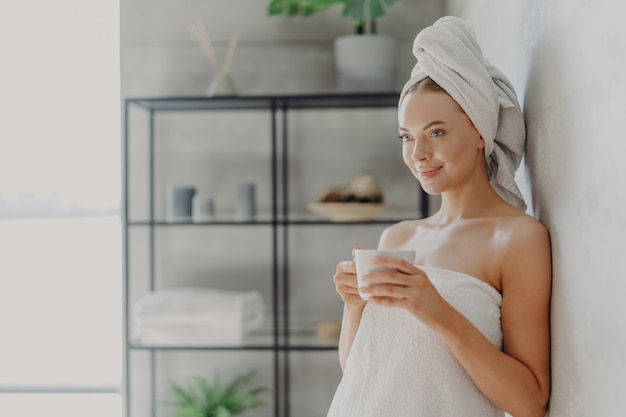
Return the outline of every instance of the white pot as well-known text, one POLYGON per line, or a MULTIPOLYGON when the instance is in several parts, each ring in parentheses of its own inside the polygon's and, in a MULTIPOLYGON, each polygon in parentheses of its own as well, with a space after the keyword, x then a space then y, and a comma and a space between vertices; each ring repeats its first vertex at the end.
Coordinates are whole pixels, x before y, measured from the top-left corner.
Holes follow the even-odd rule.
POLYGON ((388 35, 368 34, 366 35, 349 35, 336 38, 334 43, 335 63, 339 90, 346 92, 389 92, 395 90, 397 74, 398 44, 396 39, 388 35))
POLYGON ((213 78, 209 87, 206 93, 207 97, 218 96, 232 96, 237 95, 236 89, 232 79, 229 73, 217 73, 213 78))

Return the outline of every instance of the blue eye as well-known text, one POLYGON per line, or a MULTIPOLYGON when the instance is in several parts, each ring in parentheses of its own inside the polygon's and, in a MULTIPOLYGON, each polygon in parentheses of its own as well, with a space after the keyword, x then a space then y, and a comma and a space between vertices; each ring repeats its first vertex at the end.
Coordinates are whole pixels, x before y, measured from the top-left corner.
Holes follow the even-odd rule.
POLYGON ((406 135, 399 135, 398 138, 402 140, 403 143, 408 141, 412 139, 410 136, 406 135))
POLYGON ((439 137, 443 135, 445 133, 441 130, 433 130, 430 135, 433 137, 439 137))

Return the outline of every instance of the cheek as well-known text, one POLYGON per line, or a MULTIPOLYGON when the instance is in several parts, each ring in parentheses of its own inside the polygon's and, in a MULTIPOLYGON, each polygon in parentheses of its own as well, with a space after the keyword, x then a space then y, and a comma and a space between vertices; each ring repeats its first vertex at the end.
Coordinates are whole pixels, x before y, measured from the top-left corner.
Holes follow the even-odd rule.
POLYGON ((446 140, 445 146, 440 146, 438 149, 438 155, 443 159, 450 161, 459 161, 471 157, 475 153, 476 149, 472 147, 471 141, 469 141, 467 137, 459 136, 451 136, 447 142, 446 140))
POLYGON ((477 155, 482 155, 482 150, 479 150, 474 147, 464 146, 458 146, 458 147, 447 149, 445 156, 441 155, 447 161, 451 163, 451 169, 464 171, 469 170, 473 170, 476 163, 477 155))
POLYGON ((448 160, 457 160, 466 156, 469 154, 465 148, 461 146, 459 146, 459 147, 446 149, 441 152, 442 156, 448 160))
POLYGON ((413 150, 411 146, 407 144, 403 144, 402 147, 402 156, 404 161, 406 165, 411 165, 412 157, 413 150))

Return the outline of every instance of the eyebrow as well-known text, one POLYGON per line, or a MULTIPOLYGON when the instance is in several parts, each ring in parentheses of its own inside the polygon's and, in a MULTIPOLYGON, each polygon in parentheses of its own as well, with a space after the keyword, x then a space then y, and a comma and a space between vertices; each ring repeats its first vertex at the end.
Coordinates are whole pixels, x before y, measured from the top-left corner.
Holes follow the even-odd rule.
MULTIPOLYGON (((426 130, 435 125, 442 124, 446 124, 446 122, 442 121, 433 121, 424 126, 423 130, 425 131, 426 130)), ((409 130, 408 129, 403 127, 399 127, 399 130, 409 132, 409 130)))

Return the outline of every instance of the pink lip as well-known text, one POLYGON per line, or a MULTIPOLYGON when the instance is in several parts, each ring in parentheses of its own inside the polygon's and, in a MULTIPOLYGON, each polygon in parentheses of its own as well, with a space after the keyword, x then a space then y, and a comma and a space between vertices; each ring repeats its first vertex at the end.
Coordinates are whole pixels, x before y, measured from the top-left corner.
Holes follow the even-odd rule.
POLYGON ((438 174, 438 173, 442 167, 440 166, 438 167, 429 167, 419 168, 418 171, 419 176, 424 179, 428 179, 433 177, 438 174))

